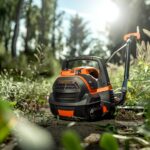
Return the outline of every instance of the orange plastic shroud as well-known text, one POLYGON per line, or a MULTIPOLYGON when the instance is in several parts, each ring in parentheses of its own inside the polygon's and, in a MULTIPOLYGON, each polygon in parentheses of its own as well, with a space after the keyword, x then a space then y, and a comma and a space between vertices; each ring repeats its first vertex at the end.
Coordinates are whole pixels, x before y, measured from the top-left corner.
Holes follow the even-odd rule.
POLYGON ((126 41, 132 36, 137 37, 135 38, 139 40, 140 38, 140 33, 136 32, 134 33, 129 33, 125 35, 124 36, 124 41, 126 41))
POLYGON ((66 117, 73 117, 74 115, 74 110, 58 110, 58 112, 59 116, 66 117))
POLYGON ((102 87, 95 89, 91 89, 90 85, 88 83, 83 77, 79 76, 78 75, 79 79, 80 77, 81 79, 86 85, 90 93, 90 94, 94 94, 103 92, 107 91, 112 90, 112 86, 110 85, 103 87, 102 87))
POLYGON ((76 75, 76 72, 80 70, 80 74, 90 74, 90 72, 94 72, 94 74, 98 77, 99 72, 96 68, 92 67, 85 67, 87 68, 81 67, 77 67, 73 69, 63 70, 61 72, 61 76, 72 76, 76 75))
MULTIPOLYGON (((94 94, 103 92, 107 91, 112 90, 112 86, 110 85, 103 87, 102 87, 95 89, 91 89, 91 88, 87 81, 81 76, 76 76, 79 77, 86 85, 86 86, 88 89, 90 93, 90 94, 94 94)), ((69 73, 69 76, 64 76, 66 77, 75 76, 77 75, 72 74, 74 75, 70 75, 69 73)))
POLYGON ((102 107, 102 111, 103 113, 107 113, 108 111, 107 107, 104 105, 102 107))
POLYGON ((74 77, 76 76, 80 78, 86 85, 86 86, 91 94, 94 94, 107 91, 112 90, 112 86, 110 85, 103 87, 102 87, 95 89, 91 89, 90 85, 88 83, 83 77, 78 75, 75 73, 76 71, 81 69, 80 75, 81 74, 89 74, 91 71, 94 72, 97 77, 98 77, 98 75, 100 72, 96 69, 93 67, 86 67, 88 68, 81 67, 77 67, 77 68, 66 70, 61 71, 61 73, 60 77, 64 77, 62 76, 67 77, 74 76, 74 77))

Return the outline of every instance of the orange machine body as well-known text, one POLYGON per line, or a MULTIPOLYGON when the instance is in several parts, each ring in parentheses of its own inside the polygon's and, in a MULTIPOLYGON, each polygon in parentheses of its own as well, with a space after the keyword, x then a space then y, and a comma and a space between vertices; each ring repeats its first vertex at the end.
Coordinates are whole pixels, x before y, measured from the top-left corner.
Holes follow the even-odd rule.
POLYGON ((56 116, 58 116, 64 118, 83 118, 90 119, 97 118, 97 116, 100 116, 109 113, 110 108, 112 108, 114 99, 112 85, 111 87, 109 81, 107 85, 100 85, 99 77, 100 77, 102 73, 100 69, 97 69, 93 67, 88 67, 82 66, 80 67, 76 67, 72 69, 63 69, 60 74, 60 75, 56 80, 53 87, 53 92, 50 97, 50 104, 52 113, 56 116), (74 98, 73 95, 77 95, 74 98))

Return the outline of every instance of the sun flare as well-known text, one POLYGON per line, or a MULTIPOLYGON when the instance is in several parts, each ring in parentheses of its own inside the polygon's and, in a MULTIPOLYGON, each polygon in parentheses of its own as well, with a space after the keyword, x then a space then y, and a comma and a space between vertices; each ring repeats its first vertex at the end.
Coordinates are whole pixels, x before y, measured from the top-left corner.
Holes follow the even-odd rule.
POLYGON ((119 9, 115 3, 113 2, 111 1, 113 0, 107 0, 103 1, 103 3, 99 3, 99 7, 98 4, 96 8, 91 8, 94 10, 91 13, 91 18, 90 18, 93 28, 95 27, 95 28, 104 30, 108 23, 112 23, 116 21, 118 18, 120 13, 119 9))
POLYGON ((105 16, 103 16, 105 21, 108 22, 112 22, 116 21, 119 16, 119 9, 116 4, 109 0, 105 5, 106 5, 104 9, 102 10, 104 15, 105 16))

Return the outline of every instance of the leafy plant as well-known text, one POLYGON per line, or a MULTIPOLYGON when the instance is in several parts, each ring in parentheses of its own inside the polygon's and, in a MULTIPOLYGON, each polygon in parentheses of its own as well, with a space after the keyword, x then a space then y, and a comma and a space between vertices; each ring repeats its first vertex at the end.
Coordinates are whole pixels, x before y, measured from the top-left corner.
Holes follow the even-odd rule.
POLYGON ((0 92, 0 98, 6 101, 12 102, 11 103, 11 105, 25 111, 25 110, 29 111, 30 107, 28 106, 33 104, 32 103, 36 104, 37 105, 47 104, 47 99, 45 98, 49 95, 51 88, 51 87, 53 80, 54 79, 48 80, 42 78, 37 80, 32 80, 25 77, 21 77, 20 81, 16 81, 13 77, 5 74, 0 76, 0 87, 1 85, 0 92))
POLYGON ((103 148, 105 150, 111 150, 109 149, 114 150, 118 150, 119 148, 117 141, 112 135, 113 134, 108 133, 104 133, 101 138, 99 143, 101 148, 103 148))
POLYGON ((7 137, 10 132, 9 122, 10 120, 10 109, 9 104, 1 100, 0 101, 0 143, 7 137))
POLYGON ((73 131, 69 131, 69 130, 65 132, 62 137, 62 143, 65 149, 66 150, 83 150, 83 149, 80 144, 80 140, 77 134, 75 134, 77 133, 73 131))

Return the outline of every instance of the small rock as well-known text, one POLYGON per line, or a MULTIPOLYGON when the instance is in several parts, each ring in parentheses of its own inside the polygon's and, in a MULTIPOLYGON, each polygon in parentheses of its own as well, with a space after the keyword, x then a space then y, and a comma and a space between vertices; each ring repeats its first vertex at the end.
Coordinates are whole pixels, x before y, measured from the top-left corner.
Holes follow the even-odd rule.
POLYGON ((0 145, 0 148, 3 148, 7 145, 5 144, 4 143, 0 145))
POLYGON ((99 142, 100 138, 100 134, 94 133, 91 134, 83 140, 85 141, 83 142, 91 144, 99 142))
POLYGON ((70 122, 67 126, 68 128, 73 126, 77 123, 75 122, 70 122))

